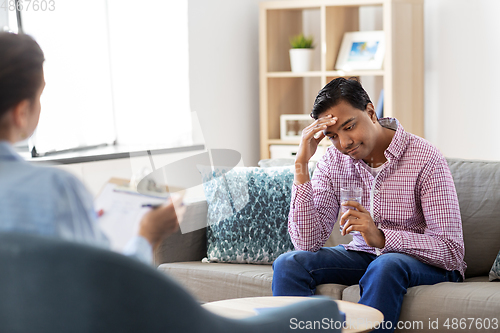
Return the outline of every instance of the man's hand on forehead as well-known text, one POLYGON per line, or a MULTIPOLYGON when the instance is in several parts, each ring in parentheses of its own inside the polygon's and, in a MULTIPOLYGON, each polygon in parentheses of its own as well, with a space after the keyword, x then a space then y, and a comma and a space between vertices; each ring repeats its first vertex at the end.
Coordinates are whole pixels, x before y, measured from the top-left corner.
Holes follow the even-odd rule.
POLYGON ((323 129, 322 132, 326 137, 326 135, 328 132, 328 127, 332 126, 336 124, 339 118, 330 114, 329 114, 324 117, 318 118, 318 120, 316 122, 318 127, 324 127, 324 131, 323 129))
POLYGON ((331 114, 326 114, 325 116, 321 117, 322 116, 318 117, 318 120, 327 119, 336 118, 338 121, 338 117, 334 116, 331 114))

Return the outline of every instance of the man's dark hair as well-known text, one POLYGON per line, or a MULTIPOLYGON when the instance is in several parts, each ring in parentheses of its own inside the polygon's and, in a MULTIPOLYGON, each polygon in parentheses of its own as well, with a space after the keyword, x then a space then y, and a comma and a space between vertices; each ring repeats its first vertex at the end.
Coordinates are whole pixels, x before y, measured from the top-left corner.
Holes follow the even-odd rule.
POLYGON ((317 119, 324 112, 344 101, 348 103, 353 107, 365 112, 367 106, 371 101, 368 95, 359 82, 359 81, 353 78, 347 79, 340 77, 329 82, 318 94, 315 100, 311 114, 312 118, 317 119))
POLYGON ((43 78, 43 69, 44 55, 41 49, 34 39, 27 35, 0 32, 0 118, 4 117, 8 110, 24 100, 33 100, 41 86, 43 78))

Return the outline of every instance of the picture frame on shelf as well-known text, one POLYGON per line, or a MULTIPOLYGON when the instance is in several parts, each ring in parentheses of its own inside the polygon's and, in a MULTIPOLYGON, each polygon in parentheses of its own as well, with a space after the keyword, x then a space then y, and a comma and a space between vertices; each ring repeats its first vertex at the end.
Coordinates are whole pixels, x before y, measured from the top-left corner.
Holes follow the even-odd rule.
POLYGON ((313 122, 315 120, 309 116, 311 115, 303 114, 284 114, 280 116, 280 139, 286 141, 295 141, 300 139, 302 135, 302 130, 313 122))
POLYGON ((384 31, 357 31, 355 32, 346 32, 344 35, 336 63, 336 69, 345 71, 364 70, 379 70, 383 68, 383 62, 385 54, 385 35, 384 31))

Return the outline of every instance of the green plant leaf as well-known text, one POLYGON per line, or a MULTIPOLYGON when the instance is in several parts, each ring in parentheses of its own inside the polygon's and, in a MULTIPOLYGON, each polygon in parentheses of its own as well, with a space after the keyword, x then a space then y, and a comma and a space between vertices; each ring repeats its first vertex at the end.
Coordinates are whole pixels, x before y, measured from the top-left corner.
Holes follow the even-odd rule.
POLYGON ((301 32, 301 34, 290 37, 289 41, 292 48, 314 48, 313 41, 314 41, 313 36, 304 36, 301 32))

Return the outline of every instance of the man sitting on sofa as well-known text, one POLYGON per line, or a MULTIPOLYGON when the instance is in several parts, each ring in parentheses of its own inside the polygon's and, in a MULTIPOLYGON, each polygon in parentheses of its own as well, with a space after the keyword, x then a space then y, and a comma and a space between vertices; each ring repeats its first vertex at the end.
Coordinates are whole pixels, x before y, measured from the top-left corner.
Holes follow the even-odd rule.
POLYGON ((274 262, 273 296, 303 296, 314 295, 317 285, 331 283, 349 285, 360 284, 360 303, 379 309, 384 315, 385 321, 376 332, 392 332, 396 326, 404 296, 409 287, 449 281, 462 281, 466 267, 461 220, 457 196, 452 177, 446 161, 440 152, 424 139, 406 132, 395 118, 377 119, 373 104, 359 82, 353 79, 338 78, 328 83, 317 95, 311 115, 316 121, 303 130, 300 146, 295 161, 295 173, 289 218, 289 233, 297 251, 285 253, 274 262), (338 223, 343 226, 342 235, 356 231, 350 244, 333 247, 322 247, 329 238, 342 205, 353 207, 342 215, 338 223), (334 144, 318 163, 310 182, 307 165, 323 137, 328 137, 334 144), (361 203, 350 201, 340 203, 340 188, 346 186, 363 187, 361 203))

